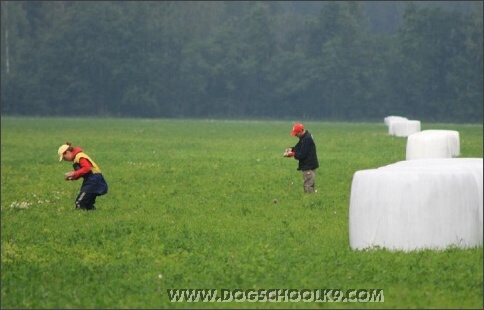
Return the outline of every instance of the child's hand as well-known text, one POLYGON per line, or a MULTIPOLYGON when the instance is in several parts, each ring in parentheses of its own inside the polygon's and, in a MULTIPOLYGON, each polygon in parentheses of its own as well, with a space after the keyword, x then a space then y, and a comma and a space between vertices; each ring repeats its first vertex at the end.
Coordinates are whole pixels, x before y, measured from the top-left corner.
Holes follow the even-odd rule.
POLYGON ((65 180, 73 180, 73 178, 74 172, 70 171, 71 172, 66 172, 64 175, 65 180))

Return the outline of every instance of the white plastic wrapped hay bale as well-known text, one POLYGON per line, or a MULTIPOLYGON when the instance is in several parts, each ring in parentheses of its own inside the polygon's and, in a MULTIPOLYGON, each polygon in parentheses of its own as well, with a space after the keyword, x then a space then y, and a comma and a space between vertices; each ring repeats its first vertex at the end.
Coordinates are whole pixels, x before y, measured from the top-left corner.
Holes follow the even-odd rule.
POLYGON ((425 130, 420 132, 409 135, 408 138, 406 148, 406 159, 409 160, 427 158, 450 158, 460 156, 460 139, 458 131, 448 130, 425 130))
POLYGON ((421 125, 420 121, 416 120, 395 120, 390 123, 389 128, 389 133, 390 135, 394 135, 400 137, 406 137, 414 133, 422 131, 421 130, 421 125))
POLYGON ((409 120, 405 117, 397 116, 388 116, 384 118, 384 124, 388 126, 394 121, 405 121, 409 120))
POLYGON ((349 213, 349 226, 350 248, 355 249, 363 249, 375 247, 407 251, 422 249, 444 249, 450 246, 466 248, 483 245, 483 158, 448 158, 446 159, 420 159, 400 162, 375 169, 357 171, 354 175, 351 190, 349 213))

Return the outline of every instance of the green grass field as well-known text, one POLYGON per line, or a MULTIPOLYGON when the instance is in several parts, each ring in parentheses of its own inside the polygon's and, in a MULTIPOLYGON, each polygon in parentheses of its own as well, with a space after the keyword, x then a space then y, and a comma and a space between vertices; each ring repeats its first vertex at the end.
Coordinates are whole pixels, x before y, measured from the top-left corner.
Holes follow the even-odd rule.
MULTIPOLYGON (((317 193, 310 195, 303 194, 302 179, 295 160, 281 157, 284 149, 298 142, 289 134, 293 123, 286 121, 152 120, 28 118, 2 117, 1 123, 1 308, 383 308, 483 308, 483 248, 437 251, 395 252, 384 250, 352 251, 349 246, 348 213, 352 177, 356 171, 373 168, 405 160, 406 138, 390 136, 382 118, 382 123, 345 123, 305 122, 306 127, 315 136, 321 168, 317 172, 317 193), (360 302, 347 303, 327 302, 171 302, 166 290, 175 288, 244 290, 297 289, 383 289, 384 303, 360 302), (73 204, 81 183, 64 181, 63 173, 72 169, 69 162, 58 163, 57 148, 67 140, 83 148, 101 168, 110 186, 108 195, 98 198, 95 212, 76 211, 73 204)), ((422 124, 422 129, 447 129, 460 131, 461 157, 483 157, 483 125, 422 124)))

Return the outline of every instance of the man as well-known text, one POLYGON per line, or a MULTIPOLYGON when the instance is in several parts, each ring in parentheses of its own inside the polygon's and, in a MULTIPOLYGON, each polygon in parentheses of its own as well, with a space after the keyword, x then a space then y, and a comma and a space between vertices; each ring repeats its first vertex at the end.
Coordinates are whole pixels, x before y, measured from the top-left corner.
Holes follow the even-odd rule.
POLYGON ((303 178, 304 190, 307 193, 311 193, 315 191, 314 184, 315 186, 315 171, 319 166, 316 149, 316 145, 310 132, 306 130, 302 123, 296 123, 293 127, 291 134, 293 136, 297 136, 299 139, 298 143, 293 147, 287 148, 283 155, 286 157, 294 157, 299 162, 297 170, 302 171, 303 178))

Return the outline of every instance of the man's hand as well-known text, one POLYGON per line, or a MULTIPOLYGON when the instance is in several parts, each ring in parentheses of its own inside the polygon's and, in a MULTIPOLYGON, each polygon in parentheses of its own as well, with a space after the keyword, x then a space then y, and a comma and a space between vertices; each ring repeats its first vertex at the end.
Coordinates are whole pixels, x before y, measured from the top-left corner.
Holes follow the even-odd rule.
POLYGON ((293 153, 292 148, 287 148, 283 154, 284 157, 293 157, 294 155, 294 151, 293 153))

